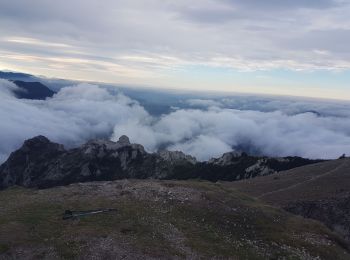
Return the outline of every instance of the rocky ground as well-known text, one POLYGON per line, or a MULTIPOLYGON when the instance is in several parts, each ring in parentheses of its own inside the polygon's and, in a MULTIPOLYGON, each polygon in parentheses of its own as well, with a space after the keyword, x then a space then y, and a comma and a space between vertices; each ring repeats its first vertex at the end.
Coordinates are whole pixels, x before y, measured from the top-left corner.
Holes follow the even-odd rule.
POLYGON ((42 190, 13 187, 0 192, 0 259, 184 259, 349 259, 350 255, 346 243, 339 237, 319 222, 302 218, 275 207, 269 206, 232 188, 225 184, 196 181, 120 180, 122 181, 82 183, 42 190), (118 211, 88 216, 73 220, 63 220, 62 215, 65 210, 87 210, 113 207, 118 211))

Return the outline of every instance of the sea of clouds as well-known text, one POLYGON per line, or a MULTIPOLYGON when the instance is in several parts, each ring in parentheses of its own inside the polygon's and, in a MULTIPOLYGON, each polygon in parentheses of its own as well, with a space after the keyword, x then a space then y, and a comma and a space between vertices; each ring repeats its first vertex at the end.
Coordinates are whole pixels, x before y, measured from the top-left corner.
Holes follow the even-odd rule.
POLYGON ((133 142, 142 144, 150 153, 159 149, 179 150, 203 160, 220 156, 224 153, 233 150, 244 150, 250 153, 272 156, 301 156, 311 158, 336 158, 345 153, 350 155, 350 103, 338 102, 311 101, 286 99, 245 98, 199 99, 186 100, 187 104, 194 108, 180 108, 170 113, 160 116, 152 116, 136 101, 120 93, 116 94, 96 85, 82 84, 63 88, 51 98, 44 100, 33 100, 17 99, 11 92, 18 87, 8 81, 0 79, 0 162, 4 161, 12 151, 20 147, 24 140, 39 135, 44 135, 53 141, 62 143, 67 147, 73 147, 95 138, 108 138, 116 141, 120 135, 127 134, 133 142))

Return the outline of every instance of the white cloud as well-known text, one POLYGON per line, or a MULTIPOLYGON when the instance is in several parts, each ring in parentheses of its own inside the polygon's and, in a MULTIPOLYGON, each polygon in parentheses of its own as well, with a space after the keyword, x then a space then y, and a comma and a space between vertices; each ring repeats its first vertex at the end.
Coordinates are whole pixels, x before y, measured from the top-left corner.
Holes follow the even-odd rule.
POLYGON ((106 90, 93 85, 83 84, 76 86, 68 87, 61 89, 59 93, 52 98, 44 101, 24 100, 16 99, 7 89, 16 87, 13 83, 1 80, 0 83, 0 119, 1 123, 0 134, 0 161, 4 160, 11 152, 19 147, 25 139, 31 138, 37 135, 44 135, 54 141, 62 143, 70 147, 80 144, 89 139, 101 137, 107 138, 111 135, 116 124, 124 124, 131 118, 137 119, 141 122, 149 116, 146 111, 134 101, 121 94, 116 96, 110 95, 106 90))
MULTIPOLYGON (((327 104, 320 102, 308 103, 304 101, 281 100, 278 102, 268 98, 255 98, 241 97, 234 99, 226 98, 212 102, 220 102, 221 106, 210 106, 204 110, 194 109, 180 109, 157 118, 151 116, 136 102, 121 94, 113 95, 105 89, 94 85, 82 84, 61 89, 54 97, 43 101, 25 100, 16 99, 11 93, 12 89, 16 88, 12 83, 2 80, 0 84, 0 161, 4 161, 10 153, 21 145, 24 140, 40 134, 46 136, 52 140, 70 147, 80 144, 92 138, 110 138, 114 140, 125 134, 129 136, 132 142, 139 143, 145 146, 148 151, 155 151, 160 148, 167 148, 171 150, 181 150, 186 153, 196 156, 199 160, 205 160, 233 149, 243 149, 248 151, 271 156, 284 156, 295 155, 313 158, 336 158, 343 153, 350 154, 350 123, 349 104, 327 104), (235 105, 236 109, 225 108, 228 104, 235 105), (320 115, 314 111, 308 112, 312 108, 318 110, 320 115)), ((210 105, 209 99, 204 102, 210 105)))
POLYGON ((169 146, 168 150, 180 151, 184 151, 188 154, 195 155, 197 159, 202 160, 206 160, 213 157, 219 157, 224 153, 228 151, 232 151, 230 145, 224 142, 218 138, 211 136, 203 135, 199 135, 193 139, 183 143, 180 143, 169 146))
MULTIPOLYGON (((235 148, 245 149, 249 151, 271 156, 284 156, 295 155, 313 158, 337 158, 343 153, 350 153, 350 118, 320 117, 313 113, 305 113, 294 115, 288 115, 281 112, 270 112, 244 111, 229 109, 212 108, 207 111, 195 110, 179 110, 163 117, 154 124, 144 126, 140 125, 128 125, 128 129, 134 129, 129 135, 133 141, 144 143, 149 150, 154 150, 163 144, 169 144, 168 148, 172 150, 181 150, 203 160, 220 155, 235 148), (151 138, 144 139, 143 132, 147 132, 151 138)), ((116 126, 116 136, 121 134, 116 126)))

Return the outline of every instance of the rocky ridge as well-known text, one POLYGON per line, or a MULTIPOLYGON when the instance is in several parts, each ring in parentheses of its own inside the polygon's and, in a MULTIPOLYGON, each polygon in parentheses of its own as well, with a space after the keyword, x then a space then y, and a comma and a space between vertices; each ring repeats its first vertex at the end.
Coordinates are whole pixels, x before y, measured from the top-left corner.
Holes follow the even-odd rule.
POLYGON ((233 152, 224 154, 221 158, 213 159, 206 162, 198 162, 195 158, 180 151, 160 151, 156 153, 148 153, 141 144, 132 144, 127 136, 121 136, 117 142, 106 140, 92 140, 77 148, 66 150, 62 145, 52 142, 43 136, 37 136, 24 142, 23 146, 11 154, 7 161, 0 166, 0 188, 3 189, 15 185, 30 187, 45 188, 79 182, 112 180, 132 178, 137 179, 200 179, 212 181, 224 180, 231 181, 250 178, 313 163, 317 161, 297 157, 275 158, 250 156, 244 153, 233 152))

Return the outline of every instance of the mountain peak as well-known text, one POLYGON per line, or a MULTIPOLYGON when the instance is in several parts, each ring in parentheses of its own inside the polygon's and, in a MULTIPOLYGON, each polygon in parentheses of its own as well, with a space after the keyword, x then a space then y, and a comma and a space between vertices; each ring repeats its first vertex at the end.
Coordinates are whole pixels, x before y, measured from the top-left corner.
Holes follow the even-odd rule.
POLYGON ((129 145, 131 144, 128 136, 124 135, 122 135, 117 142, 118 144, 119 142, 119 144, 124 146, 125 145, 129 145))
POLYGON ((63 145, 52 142, 46 137, 42 135, 39 135, 24 141, 23 146, 17 151, 21 151, 24 152, 28 150, 29 151, 36 151, 41 152, 49 149, 51 150, 64 151, 64 149, 63 145))
POLYGON ((40 143, 50 143, 50 140, 46 137, 42 135, 37 135, 39 136, 36 136, 25 141, 24 144, 31 145, 29 144, 40 143))

